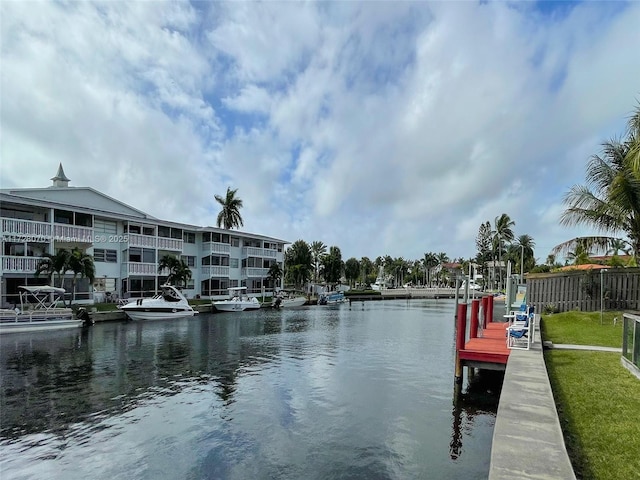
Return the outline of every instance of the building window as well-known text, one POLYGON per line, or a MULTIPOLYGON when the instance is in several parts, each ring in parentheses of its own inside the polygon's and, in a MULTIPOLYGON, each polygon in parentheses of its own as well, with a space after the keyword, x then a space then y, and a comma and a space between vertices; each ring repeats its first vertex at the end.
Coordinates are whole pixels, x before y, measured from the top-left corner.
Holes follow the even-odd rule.
POLYGON ((240 238, 238 237, 231 237, 230 242, 231 240, 231 246, 235 247, 239 247, 240 245, 240 238))
POLYGON ((153 249, 130 248, 129 252, 129 262, 144 263, 156 263, 156 251, 153 249))
POLYGON ((101 233, 110 234, 114 235, 117 234, 117 223, 108 220, 96 219, 94 223, 94 233, 101 233))
POLYGON ((142 229, 142 234, 146 236, 155 236, 155 228, 153 227, 149 227, 143 226, 142 229))
POLYGON ((117 251, 108 249, 98 249, 96 248, 93 255, 95 263, 96 262, 117 263, 117 251))
POLYGON ((15 256, 25 256, 25 243, 8 242, 4 242, 4 255, 15 256))
POLYGON ((159 226, 158 229, 158 236, 161 237, 166 238, 170 238, 171 234, 171 230, 169 227, 163 226, 159 226))
POLYGON ((196 257, 194 256, 184 256, 185 255, 181 256, 181 258, 187 265, 188 267, 192 268, 196 267, 196 257))
POLYGON ((239 266, 239 259, 237 258, 230 258, 230 268, 238 268, 239 266))
POLYGON ((196 243, 195 234, 196 233, 190 232, 184 232, 183 237, 183 238, 184 243, 194 244, 196 243))
POLYGON ((62 224, 66 224, 70 225, 73 224, 73 213, 74 212, 55 209, 54 212, 54 223, 62 224))
POLYGON ((88 227, 92 227, 93 224, 92 215, 81 213, 75 213, 75 225, 80 226, 88 227))

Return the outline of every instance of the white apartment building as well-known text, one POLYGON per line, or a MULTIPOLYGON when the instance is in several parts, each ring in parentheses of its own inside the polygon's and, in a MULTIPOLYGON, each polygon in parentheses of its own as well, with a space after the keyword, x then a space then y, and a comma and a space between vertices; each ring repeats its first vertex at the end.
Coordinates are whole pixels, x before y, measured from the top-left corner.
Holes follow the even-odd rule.
MULTIPOLYGON (((285 246, 289 241, 232 230, 183 224, 158 219, 89 187, 72 187, 61 164, 51 187, 0 189, 0 218, 2 226, 2 248, 0 277, 2 306, 15 304, 19 285, 41 285, 48 282, 45 276, 36 277, 35 272, 43 254, 76 247, 93 256, 96 274, 93 286, 84 278, 77 278, 76 299, 82 302, 98 302, 110 299, 150 296, 165 282, 167 272, 158 272, 158 263, 165 254, 180 257, 191 267, 192 279, 184 290, 186 297, 225 298, 229 287, 246 286, 249 293, 259 293, 264 289, 271 292, 273 285, 267 280, 269 267, 276 262, 283 268, 285 246)), ((64 285, 70 292, 72 274, 65 274, 64 285)))

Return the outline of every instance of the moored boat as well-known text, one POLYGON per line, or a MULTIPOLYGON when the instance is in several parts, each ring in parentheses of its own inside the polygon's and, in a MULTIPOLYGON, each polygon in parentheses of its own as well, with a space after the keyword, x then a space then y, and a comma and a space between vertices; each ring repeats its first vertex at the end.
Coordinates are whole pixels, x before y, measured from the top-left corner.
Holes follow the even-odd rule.
POLYGON ((302 295, 287 294, 287 293, 281 291, 274 299, 272 303, 272 308, 288 308, 299 307, 305 305, 307 301, 306 297, 302 295))
POLYGON ((227 312, 236 312, 259 309, 262 306, 256 297, 250 297, 245 293, 246 287, 229 287, 230 299, 214 301, 213 304, 216 310, 227 312))
POLYGON ((333 305, 342 303, 346 302, 346 298, 343 292, 338 292, 332 291, 334 292, 329 292, 321 294, 318 300, 318 305, 333 305))
POLYGON ((175 319, 197 315, 199 313, 191 307, 185 297, 176 287, 167 284, 163 286, 160 294, 150 298, 142 298, 133 300, 126 304, 119 307, 127 316, 133 320, 142 320, 175 319))
POLYGON ((20 308, 0 310, 0 333, 13 333, 82 327, 89 319, 85 309, 80 309, 75 317, 71 308, 56 306, 60 302, 64 302, 65 289, 46 285, 44 286, 19 286, 20 308))

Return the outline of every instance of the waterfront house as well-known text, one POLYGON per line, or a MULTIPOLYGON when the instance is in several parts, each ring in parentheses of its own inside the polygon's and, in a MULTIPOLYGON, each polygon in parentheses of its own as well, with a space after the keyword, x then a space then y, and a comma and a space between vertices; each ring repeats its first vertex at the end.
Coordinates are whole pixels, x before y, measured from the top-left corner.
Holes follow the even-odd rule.
MULTIPOLYGON (((2 227, 2 242, 0 280, 1 305, 13 305, 18 285, 34 285, 46 283, 46 277, 36 278, 35 273, 43 254, 77 247, 94 257, 96 276, 93 286, 85 279, 78 279, 76 299, 80 302, 87 303, 153 295, 166 280, 168 272, 158 272, 158 264, 163 255, 172 255, 183 259, 191 269, 192 278, 184 291, 187 297, 221 298, 226 296, 230 287, 246 286, 249 293, 274 290, 267 279, 270 266, 278 262, 283 269, 285 240, 239 231, 177 223, 158 219, 92 188, 70 186, 61 164, 52 185, 44 188, 17 188, 0 190, 0 216, 2 227)), ((65 275, 64 286, 70 291, 71 273, 65 275)))

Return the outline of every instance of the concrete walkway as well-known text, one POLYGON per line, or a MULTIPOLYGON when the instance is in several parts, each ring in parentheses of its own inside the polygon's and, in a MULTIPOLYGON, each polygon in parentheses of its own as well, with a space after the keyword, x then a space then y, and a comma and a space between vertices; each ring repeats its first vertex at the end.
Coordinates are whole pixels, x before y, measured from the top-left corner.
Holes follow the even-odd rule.
POLYGON ((537 316, 536 329, 536 341, 530 350, 512 350, 508 361, 501 393, 493 437, 489 480, 542 479, 575 480, 575 475, 566 450, 543 355, 539 329, 539 316, 537 316))
POLYGON ((585 345, 563 344, 555 344, 549 341, 543 342, 545 348, 567 350, 599 351, 604 352, 622 353, 622 349, 620 348, 597 346, 585 345))

